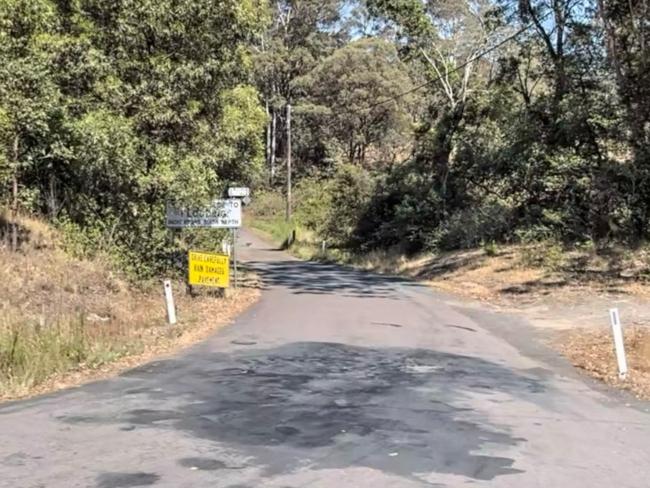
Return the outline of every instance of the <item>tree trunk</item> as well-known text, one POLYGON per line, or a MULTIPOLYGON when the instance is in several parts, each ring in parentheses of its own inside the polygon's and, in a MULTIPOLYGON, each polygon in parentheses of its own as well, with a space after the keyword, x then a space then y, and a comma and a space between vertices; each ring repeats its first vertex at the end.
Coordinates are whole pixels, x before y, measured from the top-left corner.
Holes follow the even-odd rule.
POLYGON ((271 134, 270 157, 270 183, 273 184, 275 178, 276 168, 276 155, 277 139, 276 135, 277 129, 277 115, 274 109, 272 110, 271 129, 271 134))
POLYGON ((449 169, 450 159, 453 149, 453 139, 459 127, 464 115, 464 104, 459 104, 441 119, 438 128, 438 135, 436 143, 437 149, 434 154, 433 162, 436 170, 440 194, 442 198, 444 209, 447 193, 447 183, 449 175, 449 169))
POLYGON ((266 131, 265 150, 265 157, 266 163, 269 173, 269 183, 272 183, 271 166, 271 116, 270 112, 268 98, 265 102, 265 109, 267 117, 266 131))
POLYGON ((53 170, 51 171, 49 177, 49 192, 47 196, 47 203, 49 215, 51 220, 55 219, 58 213, 58 207, 56 185, 56 181, 53 170))
POLYGON ((19 136, 16 136, 14 140, 13 149, 13 163, 14 169, 12 177, 12 231, 11 248, 14 253, 18 248, 18 225, 17 221, 18 217, 18 175, 19 163, 18 159, 19 155, 19 136))

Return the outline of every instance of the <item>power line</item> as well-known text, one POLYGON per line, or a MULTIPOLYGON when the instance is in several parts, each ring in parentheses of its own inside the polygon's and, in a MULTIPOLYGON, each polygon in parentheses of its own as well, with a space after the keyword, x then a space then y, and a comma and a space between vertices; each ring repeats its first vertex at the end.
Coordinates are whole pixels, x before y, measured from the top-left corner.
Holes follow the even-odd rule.
MULTIPOLYGON (((531 22, 502 40, 496 44, 472 57, 459 65, 450 71, 445 74, 447 75, 459 71, 474 62, 484 57, 500 48, 507 43, 513 40, 531 28, 535 26, 535 22, 531 22)), ((385 100, 372 104, 364 108, 360 109, 360 111, 372 109, 398 99, 415 92, 427 86, 442 80, 443 76, 441 75, 433 79, 425 82, 410 89, 385 100)), ((540 23, 548 17, 553 12, 549 11, 543 16, 538 19, 540 23)))

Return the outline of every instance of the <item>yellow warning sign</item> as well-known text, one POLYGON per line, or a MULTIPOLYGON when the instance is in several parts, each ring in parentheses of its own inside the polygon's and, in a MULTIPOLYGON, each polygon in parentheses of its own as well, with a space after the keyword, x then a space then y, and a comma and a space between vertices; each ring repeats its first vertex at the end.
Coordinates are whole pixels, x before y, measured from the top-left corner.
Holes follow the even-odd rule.
POLYGON ((228 255, 195 251, 189 251, 189 285, 196 285, 226 288, 229 286, 229 259, 228 255))

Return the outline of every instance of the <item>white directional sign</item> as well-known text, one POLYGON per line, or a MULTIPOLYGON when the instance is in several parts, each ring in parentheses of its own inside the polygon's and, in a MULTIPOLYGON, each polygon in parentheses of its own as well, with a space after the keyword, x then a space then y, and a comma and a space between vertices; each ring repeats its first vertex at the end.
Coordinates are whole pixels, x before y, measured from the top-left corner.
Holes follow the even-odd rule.
POLYGON ((232 198, 233 197, 241 198, 250 196, 250 189, 247 187, 231 187, 229 188, 228 189, 228 196, 232 198))
POLYGON ((242 203, 236 199, 227 199, 223 200, 214 200, 210 206, 206 208, 178 207, 173 205, 167 205, 166 223, 167 227, 174 228, 234 228, 241 227, 242 203))

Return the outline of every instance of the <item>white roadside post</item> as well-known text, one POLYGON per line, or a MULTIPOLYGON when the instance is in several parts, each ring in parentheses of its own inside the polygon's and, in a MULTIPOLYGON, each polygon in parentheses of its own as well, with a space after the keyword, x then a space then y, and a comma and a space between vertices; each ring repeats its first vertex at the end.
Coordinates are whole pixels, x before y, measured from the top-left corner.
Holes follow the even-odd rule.
POLYGON ((610 318, 614 341, 619 373, 619 378, 623 379, 627 378, 628 370, 625 352, 623 332, 617 307, 609 310, 610 318))
POLYGON ((171 281, 167 279, 163 281, 164 287, 164 292, 167 311, 168 323, 173 326, 177 322, 172 290, 171 281))
POLYGON ((229 256, 230 258, 231 254, 231 243, 224 239, 222 242, 222 253, 229 256))

